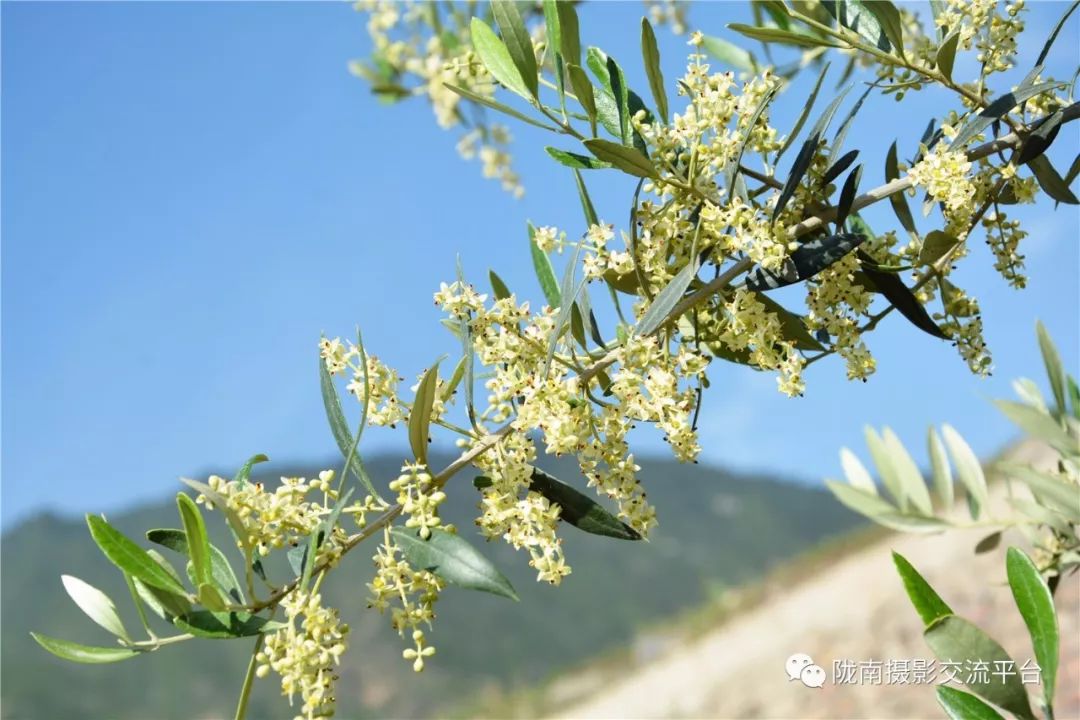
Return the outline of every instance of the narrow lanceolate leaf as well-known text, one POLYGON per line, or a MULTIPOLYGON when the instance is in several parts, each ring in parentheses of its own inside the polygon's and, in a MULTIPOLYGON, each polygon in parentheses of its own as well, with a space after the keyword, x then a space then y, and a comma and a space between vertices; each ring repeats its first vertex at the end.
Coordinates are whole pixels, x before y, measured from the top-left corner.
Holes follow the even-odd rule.
POLYGON ((702 37, 701 48, 705 50, 710 56, 735 69, 752 73, 756 72, 756 63, 751 53, 741 47, 722 38, 707 35, 702 37))
POLYGON ((877 496, 877 489, 868 471, 855 454, 847 448, 842 448, 840 452, 841 464, 846 478, 850 484, 854 487, 877 496))
POLYGON ((812 240, 803 244, 788 257, 789 262, 782 271, 778 272, 756 266, 748 272, 746 284, 747 288, 756 291, 766 291, 806 280, 832 265, 861 244, 866 239, 862 234, 843 233, 812 240))
POLYGON ((414 455, 420 463, 426 466, 430 424, 433 404, 435 399, 438 375, 438 362, 425 372, 419 384, 409 416, 409 435, 410 445, 414 455))
POLYGON ((561 2, 557 0, 554 3, 558 17, 560 32, 559 43, 564 60, 567 64, 580 65, 581 56, 579 26, 576 10, 573 2, 561 2))
POLYGON ((779 85, 767 91, 758 104, 745 125, 740 121, 740 125, 742 138, 733 157, 725 171, 725 183, 730 197, 734 197, 736 193, 736 181, 739 177, 741 160, 747 145, 752 135, 753 130, 769 105, 775 97, 779 90, 779 85))
POLYGON ((697 257, 692 259, 682 268, 656 296, 639 321, 635 329, 635 333, 640 336, 650 335, 658 329, 681 299, 698 272, 697 257))
POLYGON ((503 280, 493 270, 489 270, 489 278, 492 286, 493 292, 497 300, 505 299, 511 296, 511 293, 503 280))
POLYGON ((959 32, 953 32, 942 42, 937 51, 936 58, 936 63, 939 70, 946 78, 951 80, 959 38, 959 32))
POLYGON ((866 426, 864 430, 865 439, 872 458, 883 484, 902 512, 906 512, 910 504, 904 486, 900 481, 899 474, 891 456, 889 447, 872 427, 866 426))
POLYGON ((464 98, 470 101, 490 108, 533 126, 553 132, 560 132, 553 126, 533 118, 511 107, 486 96, 478 94, 464 88, 447 83, 445 87, 464 98))
POLYGON ((210 545, 206 530, 204 521, 198 508, 193 500, 186 493, 177 493, 177 503, 187 542, 188 554, 193 566, 196 586, 211 582, 212 576, 210 554, 210 545))
POLYGON ((858 0, 823 0, 822 5, 838 24, 858 34, 863 41, 880 50, 887 52, 891 49, 889 41, 875 13, 870 10, 869 6, 877 2, 862 2, 858 0))
POLYGON ((943 425, 942 432, 944 440, 952 459, 957 475, 967 491, 973 519, 978 519, 981 509, 985 507, 988 495, 985 477, 980 463, 974 452, 963 438, 955 429, 948 425, 943 425))
POLYGON ((827 479, 825 483, 827 487, 841 503, 858 514, 874 519, 882 515, 896 513, 897 508, 874 492, 872 492, 848 484, 833 480, 827 479))
POLYGON ((1060 514, 1071 522, 1080 523, 1080 486, 1063 481, 1028 465, 1014 464, 1000 464, 1001 469, 1011 477, 1021 481, 1028 485, 1039 504, 1060 514))
POLYGON ((934 487, 943 508, 947 509, 952 506, 954 498, 952 471, 944 446, 936 430, 932 426, 928 432, 928 446, 933 478, 934 487))
POLYGON ((1064 367, 1056 347, 1046 328, 1041 321, 1037 321, 1036 326, 1037 335, 1041 353, 1055 401, 1057 415, 1064 415, 1067 409, 1065 393, 1066 377, 1064 367))
POLYGON ((777 161, 790 146, 798 135, 806 121, 813 107, 825 77, 831 64, 825 63, 817 79, 814 87, 811 93, 803 107, 796 122, 776 157, 777 161))
POLYGON ((972 694, 944 685, 937 685, 936 692, 938 702, 951 720, 1005 720, 995 709, 972 694))
POLYGON ((1035 63, 1036 66, 1041 66, 1046 58, 1060 31, 1071 14, 1080 4, 1080 0, 1072 3, 1060 19, 1047 39, 1035 63))
POLYGON ((883 439, 891 460, 891 465, 895 470, 898 483, 903 489, 904 493, 918 511, 929 516, 932 512, 930 496, 920 470, 913 459, 897 436, 890 428, 886 427, 883 432, 883 439))
POLYGON ((473 17, 470 25, 472 44, 485 68, 504 86, 521 96, 530 100, 534 97, 516 65, 507 47, 491 28, 479 18, 473 17))
POLYGON ((247 460, 234 477, 233 480, 242 486, 248 481, 251 472, 254 465, 259 463, 268 462, 269 458, 264 454, 256 454, 247 460))
POLYGON ((1011 546, 1007 552, 1006 565, 1008 581, 1018 609, 1028 629, 1036 659, 1040 669, 1044 697, 1048 706, 1053 704, 1059 658, 1059 631, 1057 615, 1049 588, 1031 559, 1022 550, 1011 546))
MULTIPOLYGON (((332 434, 342 456, 348 460, 346 472, 350 473, 363 484, 368 493, 377 498, 380 497, 365 469, 359 454, 354 450, 357 440, 353 435, 346 420, 334 382, 326 367, 325 363, 320 357, 319 362, 320 388, 324 409, 332 434)), ((222 506, 218 501, 215 505, 222 506)))
POLYGON ((587 533, 627 540, 641 540, 640 534, 632 528, 621 521, 592 499, 554 477, 534 467, 530 483, 530 489, 541 494, 552 503, 560 506, 560 519, 587 533))
POLYGON ((756 299, 764 306, 767 312, 777 316, 780 321, 781 337, 785 340, 793 343, 796 349, 819 351, 824 350, 824 346, 809 332, 804 317, 785 308, 763 293, 758 293, 756 299))
MULTIPOLYGON (((900 223, 909 234, 917 237, 917 230, 905 197, 904 193, 894 193, 889 196, 890 203, 900 223)), ((887 153, 885 168, 885 181, 890 182, 899 178, 896 142, 893 142, 887 153)))
POLYGON ((1062 87, 1062 83, 1052 81, 1023 86, 1010 93, 1003 94, 996 99, 979 114, 969 119, 958 131, 951 144, 952 149, 960 149, 990 126, 995 120, 999 119, 1021 103, 1040 94, 1062 87))
POLYGON ((1080 454, 1080 439, 1076 431, 1076 425, 1072 425, 1069 432, 1063 429, 1057 420, 1049 415, 1027 404, 995 399, 994 404, 1013 422, 1023 429, 1027 433, 1045 442, 1066 455, 1075 455, 1080 454))
POLYGON ((494 18, 502 34, 503 40, 512 61, 524 83, 533 97, 538 97, 538 71, 532 41, 515 3, 511 0, 493 0, 491 7, 494 18))
POLYGON ((952 251, 959 242, 955 237, 941 230, 934 230, 926 235, 918 257, 919 265, 931 265, 935 263, 948 253, 952 251))
POLYGON ((656 39, 653 29, 647 18, 643 16, 641 26, 641 41, 643 58, 651 92, 657 107, 658 112, 666 124, 668 120, 668 103, 665 84, 660 65, 660 57, 656 39))
POLYGON ((1017 164, 1026 164, 1045 153, 1053 143, 1059 133, 1064 116, 1063 111, 1059 110, 1039 120, 1035 126, 1024 140, 1015 162, 1017 164))
POLYGON ((849 215, 856 196, 862 171, 862 165, 858 165, 848 176, 843 186, 837 205, 836 224, 838 231, 843 229, 848 216, 849 215))
POLYGON ((173 623, 176 627, 195 636, 213 639, 227 639, 250 636, 278 630, 287 627, 285 623, 271 620, 241 612, 218 612, 202 610, 174 618, 173 623))
POLYGON ((62 574, 61 579, 67 593, 79 608, 94 622, 112 634, 125 640, 131 639, 118 614, 114 603, 105 593, 76 577, 62 574))
POLYGON ((852 164, 859 154, 859 150, 851 150, 836 160, 827 170, 822 179, 822 185, 826 186, 830 184, 835 180, 852 164))
POLYGON ((728 28, 747 37, 767 43, 774 43, 804 47, 841 47, 839 43, 816 36, 773 28, 752 26, 736 23, 728 23, 728 28))
POLYGON ((651 161, 635 148, 601 139, 584 140, 585 146, 600 160, 610 163, 617 168, 633 176, 645 178, 654 178, 657 174, 656 168, 651 161))
POLYGON ((809 169, 815 155, 818 151, 822 139, 832 119, 850 88, 841 92, 822 113, 800 150, 794 161, 786 182, 777 201, 772 217, 774 222, 779 216, 809 169))
POLYGON ((889 42, 898 54, 902 57, 904 56, 903 23, 900 13, 894 4, 888 0, 870 0, 862 2, 864 8, 873 14, 889 42))
POLYGON ((555 318, 547 349, 547 354, 544 373, 545 378, 555 354, 557 345, 570 321, 577 297, 583 288, 587 278, 583 276, 580 281, 575 284, 575 275, 581 250, 580 244, 565 269, 560 290, 561 304, 555 318))
POLYGON ((910 600, 922 620, 925 628, 929 626, 936 621, 952 614, 952 610, 941 598, 932 587, 912 565, 908 560, 898 553, 893 552, 892 557, 910 600))
MULTIPOLYGON (((988 667, 1016 667, 1015 663, 1000 645, 971 622, 955 615, 948 615, 932 623, 924 632, 924 639, 941 661, 961 662, 961 667, 972 667, 976 662, 988 667)), ((1003 675, 988 674, 984 677, 973 673, 969 676, 964 676, 965 683, 971 691, 992 703, 1009 711, 1021 718, 1033 720, 1034 716, 1030 706, 1025 688, 1018 673, 1003 675)))
POLYGON ((861 252, 859 256, 863 272, 873 284, 875 290, 881 294, 907 319, 918 328, 931 335, 940 339, 948 339, 947 335, 936 324, 914 294, 895 274, 878 270, 872 259, 861 252))
POLYGON ((1068 185, 1055 169, 1048 159, 1043 154, 1029 161, 1028 166, 1032 171, 1040 187, 1053 199, 1059 202, 1073 205, 1080 204, 1080 200, 1072 192, 1068 185))
POLYGON ((138 545, 114 528, 103 518, 87 514, 87 521, 92 537, 107 558, 121 570, 151 586, 182 596, 186 596, 186 591, 180 584, 138 545))
MULTIPOLYGON (((583 69, 575 64, 568 64, 567 69, 567 74, 579 103, 586 112, 590 123, 591 133, 594 137, 597 133, 598 108, 595 101, 594 90, 592 85, 583 69)), ((562 6, 570 3, 558 3, 562 6)))
POLYGON ((470 544, 459 536, 437 528, 432 530, 429 538, 423 541, 416 532, 395 527, 390 533, 412 567, 432 572, 450 583, 470 589, 487 592, 515 600, 519 599, 511 584, 494 566, 470 544))
MULTIPOLYGON (((238 602, 244 601, 239 582, 226 557, 222 551, 211 543, 209 546, 212 580, 218 588, 238 602)), ((186 556, 189 555, 187 536, 184 531, 177 529, 154 529, 146 531, 146 537, 150 541, 186 556)))
POLYGON ((529 222, 528 229, 531 255, 535 272, 544 295, 549 307, 554 308, 560 307, 562 303, 554 269, 548 256, 535 242, 535 227, 529 222))
POLYGON ((545 150, 547 154, 560 163, 565 166, 577 169, 601 169, 613 167, 611 163, 598 160, 594 158, 547 146, 545 150))
POLYGON ((65 660, 87 664, 98 664, 122 661, 140 655, 141 651, 120 647, 98 647, 84 645, 31 632, 31 635, 36 642, 49 652, 65 660))

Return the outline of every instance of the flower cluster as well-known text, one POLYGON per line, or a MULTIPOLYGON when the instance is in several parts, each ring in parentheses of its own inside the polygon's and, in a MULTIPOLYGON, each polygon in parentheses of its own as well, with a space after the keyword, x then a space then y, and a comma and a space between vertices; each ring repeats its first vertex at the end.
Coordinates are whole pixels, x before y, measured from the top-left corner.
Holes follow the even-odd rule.
POLYGON ((343 342, 337 337, 331 340, 324 338, 320 341, 320 353, 330 375, 338 375, 348 372, 351 379, 346 389, 361 402, 367 397, 366 419, 369 424, 380 426, 393 426, 405 417, 405 410, 399 402, 397 387, 401 379, 396 371, 379 361, 377 357, 370 355, 365 356, 360 347, 348 341, 343 342), (360 358, 367 358, 365 363, 360 358))
POLYGON ((300 693, 302 703, 297 720, 311 720, 316 717, 333 716, 335 700, 334 694, 335 668, 346 649, 346 637, 349 631, 348 625, 340 623, 337 610, 323 607, 321 594, 296 591, 287 595, 280 603, 286 614, 286 627, 266 636, 264 647, 256 656, 257 667, 256 675, 261 678, 273 671, 281 677, 282 694, 288 696, 291 705, 295 693, 300 693))
POLYGON ((384 532, 384 541, 373 558, 377 574, 368 585, 370 593, 369 606, 376 609, 381 613, 390 608, 392 626, 403 638, 408 630, 415 647, 405 650, 403 654, 407 660, 412 660, 415 672, 423 671, 424 659, 434 654, 435 648, 427 644, 421 625, 430 626, 435 616, 434 605, 443 586, 442 580, 428 570, 416 570, 400 557, 401 549, 395 543, 388 527, 384 532))
POLYGON ((981 221, 986 232, 987 242, 995 256, 994 267, 1011 286, 1019 289, 1025 287, 1027 280, 1023 273, 1025 257, 1018 252, 1020 241, 1029 234, 1020 228, 1020 221, 1008 219, 1004 212, 996 210, 988 213, 981 221))
POLYGON ((439 528, 443 523, 438 514, 438 507, 446 498, 445 493, 433 485, 431 477, 424 465, 417 463, 406 463, 401 469, 401 475, 389 484, 390 490, 397 492, 397 502, 407 516, 406 527, 419 528, 419 536, 425 540, 430 537, 432 528, 439 528))
POLYGON ((972 166, 964 152, 949 150, 943 143, 939 143, 908 170, 908 176, 916 187, 923 187, 930 197, 944 205, 947 219, 965 224, 975 211, 976 189, 969 176, 972 166))
POLYGON ((984 77, 994 73, 1006 71, 1012 67, 1017 49, 1016 39, 1025 26, 1019 14, 1025 9, 1025 0, 1015 0, 1005 3, 994 0, 945 0, 935 19, 935 24, 947 34, 954 32, 958 34, 958 47, 964 50, 975 48, 978 52, 977 59, 981 66, 981 72, 984 77))

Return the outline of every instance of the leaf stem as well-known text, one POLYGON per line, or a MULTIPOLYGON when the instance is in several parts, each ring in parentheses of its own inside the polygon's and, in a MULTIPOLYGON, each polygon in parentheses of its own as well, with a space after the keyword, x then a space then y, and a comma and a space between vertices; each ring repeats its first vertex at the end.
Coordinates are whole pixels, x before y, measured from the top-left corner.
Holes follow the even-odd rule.
POLYGON ((256 639, 255 644, 250 657, 249 662, 244 678, 234 717, 234 720, 244 720, 246 714, 255 675, 255 671, 257 666, 257 656, 261 650, 264 642, 264 634, 259 634, 256 639))

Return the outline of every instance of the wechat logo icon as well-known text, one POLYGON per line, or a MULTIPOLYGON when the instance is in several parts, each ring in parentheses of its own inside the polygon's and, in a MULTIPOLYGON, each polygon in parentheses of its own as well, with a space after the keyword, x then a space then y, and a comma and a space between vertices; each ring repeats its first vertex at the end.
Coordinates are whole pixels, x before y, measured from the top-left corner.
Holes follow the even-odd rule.
POLYGON ((790 656, 785 664, 786 673, 790 681, 799 680, 808 688, 820 688, 824 685, 826 676, 823 668, 815 664, 809 654, 797 653, 790 656))

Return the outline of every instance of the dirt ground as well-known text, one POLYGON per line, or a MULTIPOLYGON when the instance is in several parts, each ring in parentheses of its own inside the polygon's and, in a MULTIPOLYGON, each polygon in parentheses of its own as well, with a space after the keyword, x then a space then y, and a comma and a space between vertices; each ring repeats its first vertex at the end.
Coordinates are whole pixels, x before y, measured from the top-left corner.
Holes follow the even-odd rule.
MULTIPOLYGON (((934 659, 921 634, 921 622, 906 597, 889 553, 893 549, 907 557, 957 613, 978 624, 1000 643, 1019 665, 1034 657, 1028 635, 1005 580, 1004 551, 1009 544, 1024 544, 1019 533, 1007 533, 997 550, 976 556, 972 548, 988 531, 984 529, 925 536, 895 534, 841 560, 829 569, 766 599, 761 604, 687 643, 680 643, 659 658, 590 680, 587 672, 572 679, 580 700, 563 705, 559 718, 944 718, 930 683, 901 682, 903 675, 887 679, 885 663, 934 659), (816 689, 788 679, 784 663, 793 653, 806 653, 824 670, 825 686, 816 689), (854 684, 833 682, 836 661, 853 661, 865 680, 854 684), (874 661, 880 661, 881 681, 873 683, 874 661)), ((1062 641, 1055 713, 1057 719, 1080 718, 1080 577, 1074 575, 1061 583, 1056 595, 1062 641)), ((1045 462, 1047 454, 1037 447, 1022 446, 1010 460, 1032 457, 1045 462)), ((1034 708, 1042 687, 1029 685, 1034 708)), ((1002 487, 996 487, 993 508, 1001 507, 1002 487)))

